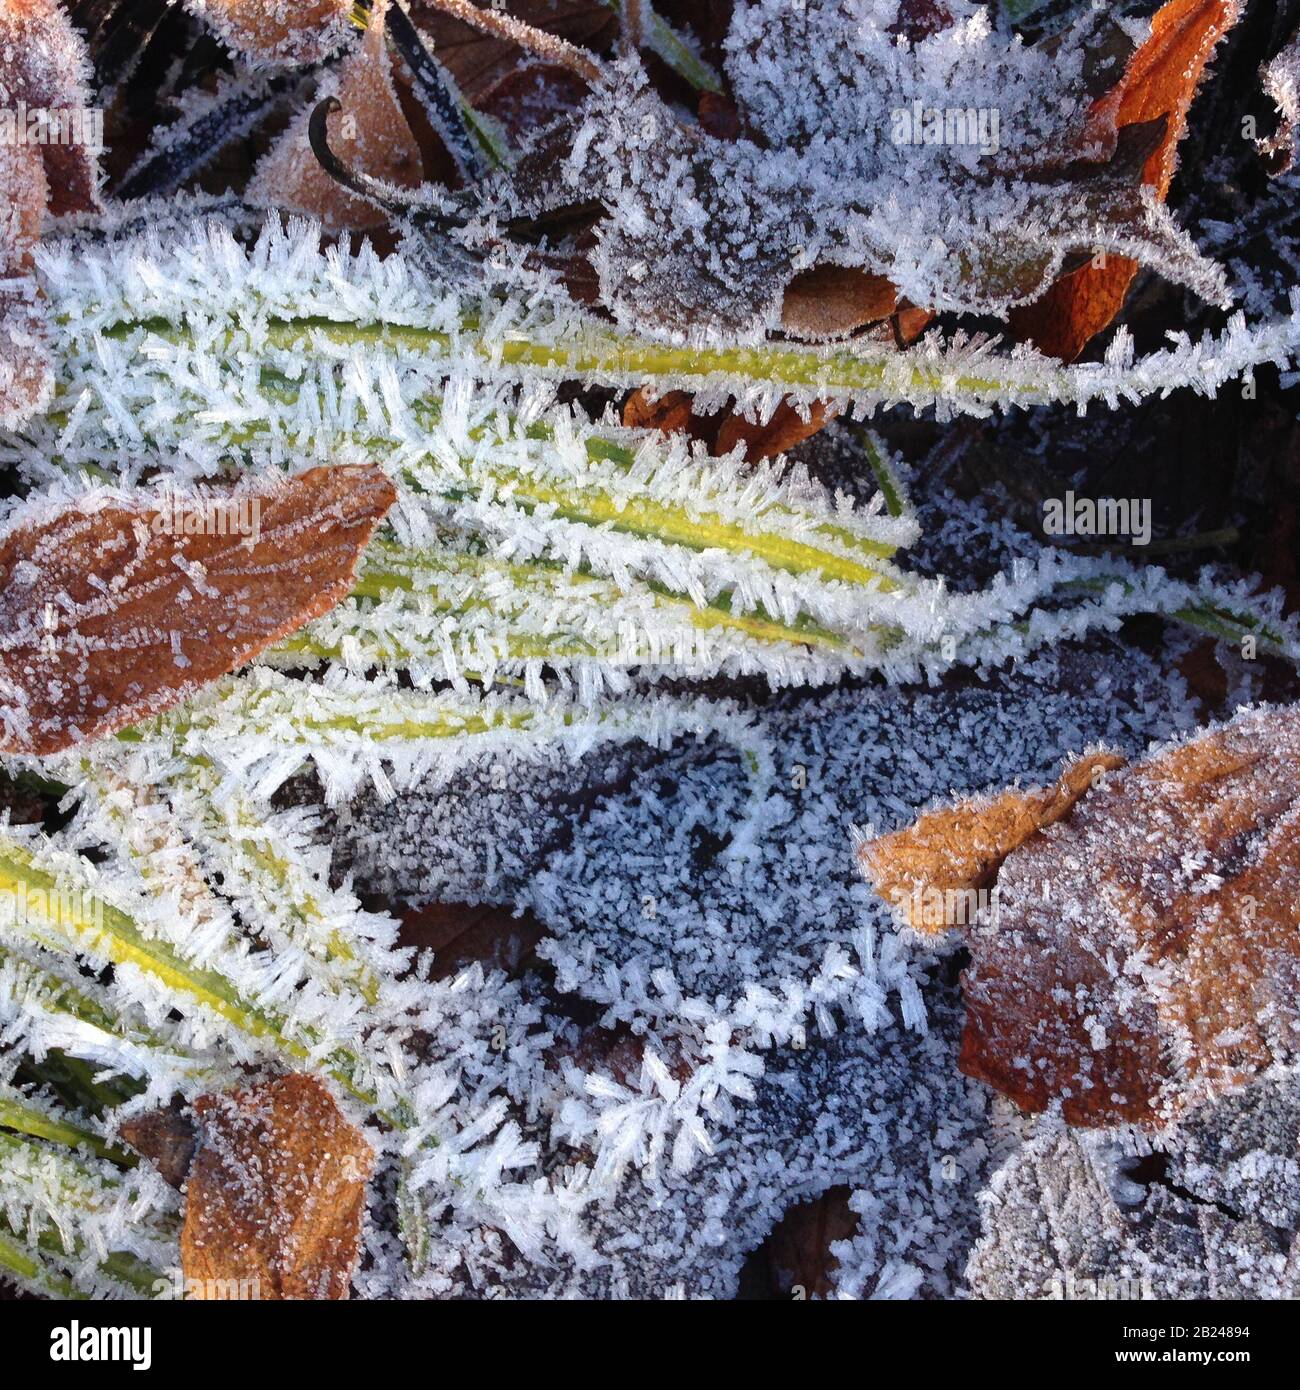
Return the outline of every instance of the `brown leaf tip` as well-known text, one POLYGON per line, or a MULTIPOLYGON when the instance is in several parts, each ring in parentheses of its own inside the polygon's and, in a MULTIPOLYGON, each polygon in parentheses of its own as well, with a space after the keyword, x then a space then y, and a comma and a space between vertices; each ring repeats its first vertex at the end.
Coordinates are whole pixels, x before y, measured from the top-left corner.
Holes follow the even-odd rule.
POLYGON ((342 1115, 326 1087, 312 1076, 294 1074, 244 1089, 200 1097, 193 1106, 203 1140, 188 1177, 186 1213, 181 1241, 182 1267, 190 1297, 220 1297, 209 1290, 236 1288, 249 1291, 243 1296, 266 1299, 346 1299, 358 1256, 366 1188, 375 1156, 363 1134, 342 1115))
POLYGON ((988 907, 987 895, 1005 858, 1039 832, 1067 815, 1080 798, 1101 783, 1107 773, 1123 766, 1123 757, 1102 751, 1070 763, 1054 785, 1030 790, 1011 789, 994 797, 972 798, 925 813, 913 825, 887 835, 864 840, 856 848, 860 872, 892 907, 901 924, 929 935, 972 924, 988 907))

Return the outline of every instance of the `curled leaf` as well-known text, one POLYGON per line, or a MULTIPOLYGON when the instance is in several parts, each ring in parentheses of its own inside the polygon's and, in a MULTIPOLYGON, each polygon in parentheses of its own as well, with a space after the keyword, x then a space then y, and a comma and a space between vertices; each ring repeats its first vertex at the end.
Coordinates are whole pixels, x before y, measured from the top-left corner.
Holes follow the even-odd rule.
POLYGON ((1124 758, 1103 752, 1077 761, 1069 766, 1055 785, 1044 789, 1011 789, 991 798, 970 800, 926 813, 907 829, 860 843, 857 854, 861 870, 880 895, 900 910, 914 929, 932 932, 948 924, 929 908, 949 895, 989 888, 1006 857, 1038 833, 1063 818, 1104 775, 1123 766, 1124 758))
POLYGON ((362 1133, 345 1119, 321 1081, 296 1074, 234 1092, 200 1097, 193 1106, 201 1128, 201 1145, 189 1174, 181 1253, 187 1290, 228 1287, 233 1280, 263 1299, 346 1299, 358 1254, 366 1184, 375 1158, 362 1133))
MULTIPOLYGON (((1117 131, 1162 120, 1161 136, 1142 162, 1141 181, 1162 203, 1168 193, 1193 97, 1217 44, 1240 17, 1240 0, 1169 0, 1154 16, 1150 38, 1136 51, 1119 85, 1094 103, 1094 131, 1100 114, 1113 121, 1117 131)), ((1122 307, 1138 270, 1137 262, 1123 255, 1097 256, 1061 277, 1040 299, 1011 313, 1011 324, 1017 341, 1031 340, 1041 352, 1068 362, 1075 359, 1091 339, 1111 323, 1122 307)))
MULTIPOLYGON (((340 64, 336 79, 322 83, 318 95, 335 97, 339 106, 326 118, 329 148, 344 165, 385 185, 410 189, 422 182, 423 170, 419 144, 404 115, 393 84, 392 66, 383 23, 387 0, 377 0, 361 45, 340 64)), ((367 229, 384 225, 386 212, 342 187, 321 165, 311 147, 309 135, 311 111, 302 111, 259 165, 246 195, 254 205, 306 213, 319 219, 328 230, 367 229)))
MULTIPOLYGON (((967 1013, 959 1066, 1033 1111, 1057 1102, 1071 1124, 1157 1123, 1300 1056, 1300 708, 1245 710, 1231 722, 1107 777, 1050 828, 1010 849, 996 873, 997 908, 964 932, 973 961, 962 977, 967 1013)), ((908 849, 894 844, 879 882, 966 883, 990 877, 1004 838, 998 823, 984 831, 981 816, 993 803, 955 808, 973 845, 951 837, 947 855, 932 823, 908 849)), ((864 862, 874 875, 880 854, 864 862)))
POLYGON ((49 519, 16 526, 0 544, 0 749, 48 755, 170 708, 328 609, 348 593, 361 552, 395 496, 392 484, 378 467, 317 468, 262 492, 172 498, 166 507, 151 509, 114 502, 66 507, 49 519))

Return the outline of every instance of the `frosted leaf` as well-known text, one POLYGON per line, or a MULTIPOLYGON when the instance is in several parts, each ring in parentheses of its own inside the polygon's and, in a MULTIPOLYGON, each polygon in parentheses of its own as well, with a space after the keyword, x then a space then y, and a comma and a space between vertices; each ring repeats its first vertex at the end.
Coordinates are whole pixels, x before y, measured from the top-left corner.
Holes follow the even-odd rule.
POLYGON ((207 24, 235 52, 248 61, 259 64, 300 65, 316 62, 338 50, 352 32, 348 21, 352 0, 184 0, 187 8, 207 24))
MULTIPOLYGON (((1227 299, 1223 277, 1173 227, 1156 198, 1136 196, 1142 174, 1118 135, 1115 111, 1098 98, 1124 76, 1104 18, 1089 18, 1053 47, 1031 48, 991 29, 986 8, 954 4, 954 22, 909 42, 892 32, 900 7, 891 0, 815 0, 796 9, 778 0, 738 7, 727 42, 731 80, 752 137, 725 142, 680 122, 652 93, 635 65, 623 63, 589 101, 561 173, 569 190, 598 193, 611 215, 598 228, 597 266, 604 300, 625 327, 674 339, 753 341, 776 323, 783 290, 799 270, 827 261, 886 277, 909 301, 927 308, 999 314, 1038 298, 1063 270, 1069 253, 1106 251, 1139 258, 1216 303, 1227 299), (949 112, 961 117, 964 138, 947 138, 949 112), (938 111, 936 139, 925 129, 938 111)), ((1166 126, 1168 149, 1181 133, 1186 102, 1166 126)), ((1235 18, 1236 6, 1226 3, 1215 36, 1235 18)), ((1135 86, 1151 76, 1137 58, 1135 86)))
POLYGON ((345 595, 360 553, 394 494, 378 469, 317 469, 262 493, 190 495, 172 494, 156 509, 104 492, 62 509, 35 502, 8 532, 0 551, 0 585, 6 598, 0 644, 5 749, 49 754, 173 706, 345 595))
POLYGON ((321 1082, 303 1075, 293 1075, 240 1091, 198 1097, 193 1106, 204 1138, 187 1178, 185 1220, 181 1240, 182 1270, 198 1289, 222 1288, 227 1281, 251 1282, 259 1299, 346 1298, 356 1261, 365 1203, 365 1185, 375 1158, 362 1133, 348 1123, 321 1082))
POLYGON ((1294 944, 1297 864, 1297 711, 1245 710, 1234 721, 1123 771, 1104 774, 1066 817, 1013 850, 997 875, 995 904, 977 914, 965 933, 974 961, 963 978, 968 1014, 961 1066, 1034 1111, 1057 1102, 1070 1123, 1095 1126, 1128 1119, 1153 1124, 1294 1059, 1300 1039, 1295 1003, 1300 965, 1294 944))
POLYGON ((7 153, 29 141, 41 160, 48 180, 49 211, 55 215, 98 211, 100 175, 89 92, 90 66, 83 41, 56 0, 5 0, 0 6, 0 105, 13 120, 26 112, 27 129, 15 132, 3 142, 7 153))
POLYGON ((255 206, 306 213, 319 218, 328 230, 380 227, 386 220, 385 212, 348 192, 322 167, 308 141, 308 126, 317 101, 332 96, 341 104, 326 120, 330 149, 348 166, 388 185, 413 188, 424 176, 420 149, 397 100, 384 24, 387 0, 375 4, 362 42, 319 87, 309 107, 300 113, 259 164, 246 194, 255 206))

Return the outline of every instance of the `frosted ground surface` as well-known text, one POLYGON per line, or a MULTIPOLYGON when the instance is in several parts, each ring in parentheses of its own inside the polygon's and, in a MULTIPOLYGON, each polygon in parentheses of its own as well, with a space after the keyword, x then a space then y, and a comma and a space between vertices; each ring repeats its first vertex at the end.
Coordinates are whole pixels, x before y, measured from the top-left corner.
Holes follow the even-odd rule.
MULTIPOLYGON (((1281 1227, 1295 1224, 1296 1161, 1285 1109, 1250 1126, 1241 1114, 1264 1100, 1223 1102, 1175 1141, 1168 1181, 1201 1199, 1124 1179, 1119 1156, 1139 1140, 1057 1140, 1050 1120, 1026 1122, 955 1069, 960 1010, 951 965, 900 934, 853 871, 849 825, 891 829, 937 798, 1051 777, 1064 756, 1103 741, 1131 754, 1194 723, 1179 677, 1102 638, 1092 646, 1040 657, 1012 675, 940 689, 848 690, 772 703, 759 716, 774 753, 775 783, 756 808, 742 758, 720 746, 683 749, 624 768, 623 784, 569 819, 555 806, 616 775, 608 756, 591 755, 582 770, 536 768, 496 790, 490 768, 435 799, 416 794, 356 807, 337 837, 362 879, 400 897, 485 898, 531 910, 547 931, 537 954, 549 968, 511 982, 470 969, 473 990, 501 990, 504 1010, 526 1008, 551 1043, 524 1047, 485 1069, 482 1084, 511 1093, 553 1193, 585 1162, 603 1188, 581 1215, 589 1252, 545 1267, 523 1262, 496 1231, 447 1223, 421 1288, 440 1293, 731 1296, 744 1259, 791 1204, 841 1183, 852 1187, 860 1234, 840 1248, 836 1287, 841 1296, 997 1295, 1051 1296, 1056 1281, 1130 1277, 1135 1261, 1160 1290, 1226 1286, 1227 1272, 1205 1273, 1207 1248, 1234 1268, 1263 1240, 1271 1260, 1237 1279, 1276 1281, 1281 1227), (1254 1173, 1264 1214, 1237 1221, 1212 1205, 1230 1179, 1214 1124, 1231 1116, 1230 1161, 1254 1173), (599 1024, 625 1040, 604 1059, 572 1049, 599 1024), (996 1212, 1018 1214, 1004 1230, 996 1212)), ((381 1257, 367 1279, 387 1283, 392 1267, 381 1257)))

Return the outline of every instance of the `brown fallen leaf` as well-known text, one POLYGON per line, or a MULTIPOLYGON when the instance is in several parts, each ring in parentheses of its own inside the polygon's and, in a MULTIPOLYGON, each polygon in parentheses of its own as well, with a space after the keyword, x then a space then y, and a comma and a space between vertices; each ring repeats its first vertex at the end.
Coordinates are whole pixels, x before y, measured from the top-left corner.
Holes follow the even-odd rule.
MULTIPOLYGON (((516 68, 522 54, 519 46, 498 35, 485 33, 438 9, 436 0, 422 0, 411 16, 432 43, 440 63, 450 72, 464 96, 477 105, 477 100, 516 68)), ((570 44, 592 51, 606 47, 618 30, 617 11, 598 0, 510 0, 508 11, 513 18, 566 40, 570 44)))
POLYGON ((840 1186, 829 1189, 817 1197, 790 1207, 776 1224, 765 1243, 775 1297, 800 1299, 827 1298, 833 1291, 832 1272, 838 1263, 831 1251, 831 1244, 851 1239, 859 1230, 859 1218, 849 1205, 851 1188, 840 1186))
POLYGON ((733 413, 698 415, 693 411, 694 397, 678 390, 655 396, 647 386, 630 393, 623 406, 622 421, 625 426, 674 433, 683 433, 704 444, 711 454, 721 456, 742 444, 748 462, 757 462, 783 453, 820 431, 833 415, 824 402, 815 402, 806 409, 807 418, 795 407, 783 400, 766 423, 759 425, 733 413))
MULTIPOLYGON (((1215 47, 1241 15, 1241 0, 1169 0, 1153 17, 1151 35, 1133 56, 1119 85, 1096 100, 1095 114, 1118 130, 1164 118, 1164 134, 1142 167, 1142 181, 1163 201, 1168 193, 1192 100, 1215 47)), ((1101 261, 1092 260, 1064 275, 1039 299, 1011 312, 1012 337, 1018 342, 1031 341, 1044 354, 1072 362, 1094 336, 1109 325, 1122 308, 1138 269, 1137 262, 1112 254, 1101 261)))
POLYGON ((552 63, 532 62, 521 64, 505 74, 475 102, 476 110, 498 122, 512 144, 522 144, 526 137, 542 129, 563 114, 579 106, 588 93, 588 85, 568 67, 552 63))
POLYGON ((641 387, 631 393, 623 405, 622 422, 628 428, 654 429, 666 432, 687 432, 697 439, 704 436, 698 432, 705 427, 705 418, 693 414, 693 396, 683 391, 670 391, 656 396, 649 387, 641 387))
MULTIPOLYGON (((90 68, 85 45, 57 0, 0 0, 0 106, 14 113, 25 107, 30 119, 32 112, 44 111, 69 122, 67 133, 50 129, 46 140, 29 145, 38 155, 46 174, 49 212, 54 216, 97 211, 99 182, 98 153, 82 121, 90 116, 94 105, 82 76, 90 68)), ((22 141, 5 146, 11 152, 21 147, 22 141)))
POLYGON ((0 542, 0 750, 49 755, 170 708, 336 604, 350 589, 358 559, 396 494, 385 473, 375 466, 315 468, 261 492, 185 498, 164 509, 90 503, 66 508, 47 521, 15 527, 0 542), (250 535, 240 535, 237 505, 242 501, 250 535), (197 520, 204 529, 181 534, 197 520))
POLYGON ((545 933, 541 923, 529 913, 517 918, 508 908, 483 905, 435 903, 402 914, 399 941, 400 946, 432 950, 435 954, 430 978, 438 980, 449 978, 477 961, 487 970, 500 969, 510 976, 517 975, 545 933))
MULTIPOLYGON (((962 977, 967 1013, 959 1066, 1033 1111, 1057 1102, 1072 1124, 1159 1123, 1300 1055, 1300 707, 1245 710, 1229 723, 1108 777, 1051 828, 1007 855, 996 878, 997 911, 965 930, 972 961, 962 977)), ((961 876, 960 848, 956 869, 937 869, 942 880, 961 876)))
POLYGON ((746 459, 751 463, 771 458, 788 451, 804 440, 818 433, 836 412, 821 401, 816 401, 806 408, 806 416, 784 399, 766 423, 760 424, 745 420, 740 414, 731 414, 720 425, 712 451, 722 456, 738 445, 743 445, 746 459))
POLYGON ((325 119, 330 148, 348 167, 391 185, 414 189, 425 176, 419 142, 411 129, 394 86, 392 64, 383 21, 388 0, 376 0, 362 43, 339 64, 336 88, 323 84, 309 105, 295 119, 257 167, 246 195, 252 205, 304 213, 317 218, 328 231, 373 229, 388 221, 385 211, 347 191, 319 162, 311 148, 308 131, 312 112, 320 99, 333 94, 341 105, 325 119))
POLYGON ((295 1074, 233 1092, 199 1097, 193 1107, 200 1126, 201 1144, 189 1174, 180 1256, 187 1289, 202 1297, 204 1288, 252 1283, 260 1299, 346 1299, 358 1254, 367 1183, 375 1157, 363 1134, 346 1120, 323 1084, 313 1077, 295 1074))
POLYGON ((124 1143, 149 1160, 167 1183, 179 1190, 183 1187, 197 1148, 197 1136, 194 1124, 177 1107, 165 1107, 127 1118, 120 1124, 119 1133, 124 1143))
POLYGON ((851 333, 864 326, 887 318, 895 312, 899 298, 897 288, 886 278, 857 268, 832 264, 820 264, 796 275, 786 287, 781 312, 781 326, 786 333, 801 340, 824 341, 851 333))
POLYGON ((185 0, 186 6, 236 52, 275 64, 300 65, 319 61, 337 50, 349 34, 348 17, 353 0, 185 0))
POLYGON ((965 894, 990 887, 1006 857, 1044 829, 1064 817, 1105 774, 1123 766, 1125 760, 1117 754, 1098 753, 1072 763, 1053 786, 1041 789, 1012 789, 990 798, 969 800, 923 814, 913 825, 894 833, 862 842, 857 849, 861 872, 914 929, 934 933, 952 924, 948 914, 936 911, 955 894, 965 894))

